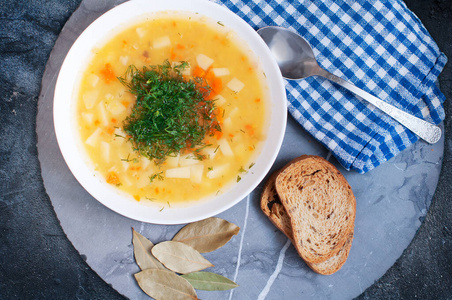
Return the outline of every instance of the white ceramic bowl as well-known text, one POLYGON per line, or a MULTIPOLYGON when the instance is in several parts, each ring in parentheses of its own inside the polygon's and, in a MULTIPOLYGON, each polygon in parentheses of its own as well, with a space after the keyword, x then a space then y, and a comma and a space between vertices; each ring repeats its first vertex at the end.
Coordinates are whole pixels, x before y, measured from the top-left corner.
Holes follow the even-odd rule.
POLYGON ((212 2, 204 0, 132 0, 116 7, 101 16, 86 29, 75 42, 68 53, 61 68, 56 85, 54 99, 54 123, 57 140, 66 163, 77 180, 95 199, 114 211, 127 217, 144 222, 160 224, 180 224, 200 220, 220 213, 233 206, 247 196, 262 180, 270 169, 276 158, 282 143, 286 125, 287 109, 285 88, 280 71, 267 46, 259 36, 246 22, 226 8, 212 2), (241 40, 245 41, 258 58, 266 75, 267 84, 270 92, 270 116, 267 137, 260 154, 255 160, 255 164, 249 173, 239 182, 233 185, 222 194, 205 201, 192 202, 186 206, 167 207, 161 211, 162 205, 144 205, 112 186, 106 183, 102 176, 96 176, 96 171, 92 168, 80 142, 75 117, 75 106, 79 79, 85 68, 93 47, 116 31, 120 30, 125 24, 129 24, 147 14, 151 14, 160 11, 182 11, 200 14, 221 22, 235 32, 241 40))

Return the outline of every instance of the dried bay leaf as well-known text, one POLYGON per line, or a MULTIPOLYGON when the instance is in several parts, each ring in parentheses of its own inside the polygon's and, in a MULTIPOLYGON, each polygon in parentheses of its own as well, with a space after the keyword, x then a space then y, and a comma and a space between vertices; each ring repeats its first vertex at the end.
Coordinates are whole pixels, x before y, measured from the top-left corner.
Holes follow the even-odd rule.
POLYGON ((220 218, 212 217, 210 218, 189 224, 184 227, 174 236, 173 241, 179 241, 192 247, 201 253, 205 253, 213 251, 225 245, 234 235, 238 234, 241 227, 220 218))
POLYGON ((136 262, 141 270, 152 269, 167 269, 152 255, 151 250, 155 245, 149 240, 142 235, 137 232, 132 228, 133 232, 133 237, 132 241, 134 249, 134 254, 136 262))
POLYGON ((165 267, 178 273, 184 274, 199 271, 209 267, 214 266, 206 259, 196 250, 190 246, 180 242, 172 241, 165 241, 167 242, 162 242, 156 245, 151 249, 152 253, 165 267))
POLYGON ((189 281, 192 286, 196 289, 200 290, 215 291, 228 290, 239 286, 235 282, 221 275, 215 273, 207 272, 195 272, 182 275, 180 276, 189 281))
POLYGON ((191 300, 198 299, 197 295, 192 285, 185 279, 171 271, 159 269, 147 269, 134 275, 141 289, 148 295, 156 299, 168 299, 191 300))

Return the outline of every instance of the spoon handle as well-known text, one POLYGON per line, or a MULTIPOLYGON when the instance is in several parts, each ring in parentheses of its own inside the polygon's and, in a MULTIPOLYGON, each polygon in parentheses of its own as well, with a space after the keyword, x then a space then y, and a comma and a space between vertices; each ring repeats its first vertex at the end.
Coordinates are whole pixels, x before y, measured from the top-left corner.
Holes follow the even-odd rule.
POLYGON ((324 77, 329 80, 338 84, 359 96, 381 110, 406 127, 422 139, 431 144, 437 143, 441 136, 441 129, 437 126, 412 115, 401 110, 385 102, 361 89, 349 82, 337 76, 319 68, 317 75, 324 77))

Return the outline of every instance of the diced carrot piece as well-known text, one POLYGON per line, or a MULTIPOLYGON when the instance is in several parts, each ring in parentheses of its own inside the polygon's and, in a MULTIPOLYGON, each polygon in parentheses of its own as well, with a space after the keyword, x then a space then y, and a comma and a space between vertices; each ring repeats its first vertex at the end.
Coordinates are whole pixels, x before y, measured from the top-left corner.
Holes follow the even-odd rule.
POLYGON ((107 183, 116 185, 121 183, 120 182, 118 175, 113 171, 112 171, 108 173, 106 181, 107 181, 107 183))
POLYGON ((174 53, 174 48, 171 48, 170 51, 170 56, 171 60, 175 60, 176 56, 175 51, 174 53))
POLYGON ((215 77, 211 83, 211 87, 214 93, 218 94, 222 91, 223 87, 222 81, 221 78, 215 77))
POLYGON ((254 102, 258 103, 262 100, 259 98, 258 98, 254 100, 256 101, 254 102))
POLYGON ((246 130, 248 131, 250 135, 254 135, 254 129, 252 125, 249 124, 245 126, 246 130))
POLYGON ((114 118, 112 118, 111 121, 112 123, 116 123, 118 121, 114 118))
POLYGON ((112 134, 114 133, 115 129, 112 127, 111 127, 107 129, 107 133, 111 135, 112 134))
POLYGON ((176 48, 181 50, 186 48, 185 47, 185 46, 181 44, 178 43, 176 46, 176 48))
POLYGON ((206 73, 201 67, 197 66, 196 66, 193 71, 193 76, 196 77, 203 77, 207 74, 206 73))
POLYGON ((212 69, 213 68, 209 68, 205 76, 206 79, 209 85, 212 89, 212 90, 215 94, 219 94, 222 91, 223 87, 222 79, 218 77, 216 77, 212 69))
POLYGON ((103 76, 105 83, 109 84, 111 82, 116 79, 116 77, 112 69, 112 67, 110 63, 106 63, 103 69, 101 71, 100 69, 100 74, 103 76))
POLYGON ((222 108, 218 107, 214 110, 214 113, 218 121, 219 122, 223 122, 223 114, 224 110, 222 108))
POLYGON ((99 124, 100 126, 100 121, 96 119, 94 122, 94 125, 98 126, 99 124))
POLYGON ((140 201, 140 196, 139 195, 135 195, 133 196, 136 201, 140 201))
POLYGON ((209 80, 213 80, 215 77, 215 75, 212 69, 212 68, 209 67, 207 71, 206 72, 205 76, 206 80, 211 81, 209 80))
POLYGON ((218 140, 222 138, 223 134, 223 132, 221 131, 215 131, 215 133, 214 134, 216 139, 218 140))
POLYGON ((129 106, 129 102, 127 101, 123 101, 121 102, 124 106, 128 107, 129 106))

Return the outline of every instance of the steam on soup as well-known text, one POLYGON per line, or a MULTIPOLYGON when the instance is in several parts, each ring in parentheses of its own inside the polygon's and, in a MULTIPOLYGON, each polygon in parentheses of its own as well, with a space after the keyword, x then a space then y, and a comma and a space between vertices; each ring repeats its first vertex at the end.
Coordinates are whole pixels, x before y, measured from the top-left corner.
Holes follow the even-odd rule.
POLYGON ((173 203, 199 199, 219 193, 251 171, 253 161, 265 137, 267 105, 267 92, 259 64, 250 51, 240 45, 233 33, 221 24, 196 15, 165 13, 134 25, 119 33, 93 53, 93 57, 82 77, 78 96, 77 115, 82 142, 95 169, 104 177, 106 182, 126 192, 138 201, 150 200, 173 203))

